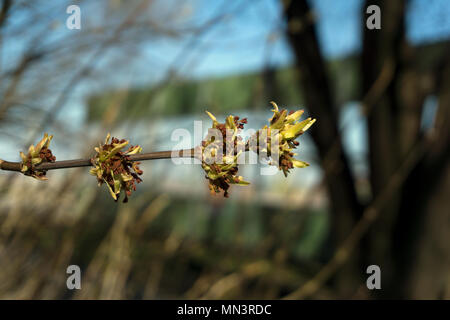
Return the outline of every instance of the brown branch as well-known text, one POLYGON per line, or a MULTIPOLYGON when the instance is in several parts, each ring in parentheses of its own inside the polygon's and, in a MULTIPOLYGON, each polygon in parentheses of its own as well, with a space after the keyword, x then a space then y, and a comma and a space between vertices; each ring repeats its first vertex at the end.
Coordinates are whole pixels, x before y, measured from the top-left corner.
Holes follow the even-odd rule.
MULTIPOLYGON (((167 159, 174 158, 191 157, 195 157, 194 149, 183 149, 185 150, 169 151, 164 151, 154 152, 132 155, 130 157, 131 161, 141 161, 146 160, 167 159)), ((49 170, 71 168, 92 166, 91 159, 77 159, 71 160, 58 161, 51 163, 42 163, 34 167, 37 171, 44 170, 49 170)), ((0 160, 0 169, 8 171, 21 171, 22 166, 22 162, 11 162, 0 160)))

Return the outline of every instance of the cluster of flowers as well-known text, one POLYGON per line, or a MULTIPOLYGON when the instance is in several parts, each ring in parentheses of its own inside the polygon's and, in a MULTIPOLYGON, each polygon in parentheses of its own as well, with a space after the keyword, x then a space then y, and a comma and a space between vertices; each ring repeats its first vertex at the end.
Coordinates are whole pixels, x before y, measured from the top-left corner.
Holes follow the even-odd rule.
POLYGON ((122 151, 130 142, 124 139, 120 140, 113 137, 110 143, 110 134, 108 134, 103 145, 95 148, 96 154, 91 160, 93 167, 90 171, 90 174, 96 176, 99 186, 105 182, 112 196, 116 202, 120 196, 121 191, 124 191, 125 196, 123 202, 127 202, 132 192, 136 190, 136 184, 141 182, 143 180, 139 177, 143 172, 139 167, 140 162, 130 160, 131 155, 140 153, 143 149, 139 146, 130 146, 127 150, 122 151))
POLYGON ((299 146, 299 142, 295 140, 309 129, 315 123, 316 119, 308 118, 299 122, 300 119, 304 112, 303 110, 293 111, 289 112, 285 109, 280 110, 275 102, 271 102, 273 115, 269 120, 269 126, 266 125, 253 136, 249 139, 249 147, 252 151, 266 155, 267 158, 273 158, 268 164, 277 165, 287 178, 290 169, 295 168, 303 168, 309 166, 308 163, 293 158, 296 154, 292 151, 299 146), (272 154, 273 150, 272 145, 277 146, 276 154, 272 154), (272 161, 277 157, 279 161, 272 161))
POLYGON ((40 163, 51 162, 55 162, 56 158, 49 149, 49 145, 53 137, 52 135, 49 136, 46 132, 43 139, 35 146, 33 145, 30 146, 26 155, 22 152, 20 152, 20 156, 22 160, 22 164, 21 171, 25 175, 33 177, 39 180, 47 180, 46 174, 46 170, 38 170, 34 167, 40 163))
POLYGON ((202 143, 202 166, 205 171, 209 184, 209 188, 213 194, 218 193, 222 190, 224 191, 224 196, 228 198, 228 190, 231 184, 246 185, 250 184, 242 179, 242 177, 237 175, 238 169, 238 165, 237 160, 243 150, 250 150, 271 160, 269 164, 277 166, 287 176, 291 168, 304 168, 310 164, 293 158, 296 154, 292 151, 298 147, 299 142, 295 140, 313 125, 316 119, 308 118, 299 122, 304 110, 292 111, 288 113, 286 109, 280 110, 275 102, 271 102, 274 108, 272 109, 273 115, 269 120, 269 126, 265 126, 250 137, 248 141, 244 143, 238 134, 240 129, 243 129, 243 125, 248 122, 246 118, 239 121, 239 117, 227 116, 225 123, 219 123, 211 113, 207 112, 212 121, 212 129, 219 130, 221 136, 219 140, 215 135, 208 134, 207 138, 202 143), (220 155, 217 151, 221 151, 220 155), (272 151, 276 148, 275 152, 272 151))
MULTIPOLYGON (((208 131, 208 135, 199 147, 201 152, 202 167, 206 174, 205 176, 209 183, 209 188, 212 194, 223 192, 227 198, 230 185, 246 185, 250 184, 238 175, 238 159, 243 152, 252 151, 269 160, 269 164, 277 166, 286 176, 292 168, 302 168, 308 166, 308 163, 293 158, 295 154, 293 150, 300 144, 295 140, 313 125, 316 120, 311 117, 299 122, 304 110, 287 112, 284 108, 280 111, 276 103, 272 102, 273 108, 273 116, 269 119, 269 123, 250 137, 245 144, 239 133, 247 122, 247 118, 241 119, 236 116, 229 115, 223 123, 219 123, 213 115, 207 111, 206 112, 212 121, 212 126, 208 131)), ((117 201, 122 190, 124 194, 123 202, 127 202, 138 183, 142 182, 140 176, 144 173, 139 167, 140 162, 134 161, 130 156, 140 153, 143 149, 139 146, 130 146, 124 150, 129 144, 129 140, 113 138, 108 134, 104 143, 95 148, 96 154, 90 161, 92 168, 89 173, 96 177, 99 185, 106 184, 112 197, 117 201)), ((28 150, 28 154, 20 153, 22 159, 21 170, 24 174, 42 180, 46 180, 46 171, 34 166, 47 162, 55 162, 55 158, 48 146, 53 136, 45 134, 43 139, 35 146, 31 145, 28 150)))
POLYGON ((209 183, 209 187, 212 194, 219 193, 222 189, 224 192, 224 196, 228 198, 228 191, 230 184, 247 185, 250 183, 243 180, 242 176, 238 175, 237 159, 245 148, 242 137, 238 136, 238 130, 243 128, 247 121, 245 118, 241 120, 236 116, 231 116, 227 117, 225 123, 219 123, 215 117, 207 111, 207 113, 213 122, 212 127, 204 141, 202 141, 202 167, 207 175, 205 176, 209 183))

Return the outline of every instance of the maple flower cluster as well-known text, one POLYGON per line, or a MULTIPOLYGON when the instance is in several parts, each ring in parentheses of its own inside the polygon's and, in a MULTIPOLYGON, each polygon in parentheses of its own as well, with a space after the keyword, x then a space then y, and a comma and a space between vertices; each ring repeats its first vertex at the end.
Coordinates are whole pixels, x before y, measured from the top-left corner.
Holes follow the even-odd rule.
POLYGON ((130 142, 124 139, 120 140, 113 137, 110 142, 110 134, 108 134, 103 145, 95 148, 96 154, 91 160, 93 167, 90 171, 90 174, 96 176, 99 186, 104 183, 108 186, 111 196, 117 201, 122 190, 125 195, 123 202, 127 202, 132 192, 136 190, 136 184, 142 182, 142 178, 138 177, 144 173, 139 167, 140 162, 130 160, 131 155, 140 153, 143 149, 139 146, 130 146, 126 151, 121 150, 126 147, 130 142))
MULTIPOLYGON (((289 112, 285 109, 279 109, 276 103, 271 102, 273 115, 269 120, 269 124, 260 129, 245 142, 239 134, 247 122, 246 118, 241 119, 237 116, 228 116, 223 124, 218 122, 215 116, 206 111, 212 122, 212 127, 208 130, 208 134, 199 147, 201 154, 201 163, 212 194, 223 193, 224 197, 229 197, 229 189, 231 185, 249 185, 242 176, 238 175, 238 160, 243 152, 252 151, 269 161, 269 165, 276 166, 287 176, 291 169, 308 167, 309 163, 293 158, 297 154, 293 152, 299 145, 297 138, 303 134, 315 123, 316 119, 308 118, 300 122, 303 110, 289 112)), ((108 134, 104 143, 95 148, 96 154, 89 160, 92 167, 90 174, 96 177, 99 185, 106 184, 111 195, 116 202, 119 198, 121 193, 125 193, 123 202, 127 202, 138 183, 142 182, 140 176, 144 173, 139 167, 140 162, 131 156, 142 152, 142 148, 138 145, 129 147, 129 140, 115 138, 108 134)), ((20 167, 22 173, 40 180, 46 180, 46 170, 35 167, 42 163, 54 163, 56 159, 49 148, 53 136, 46 133, 41 141, 36 146, 30 145, 27 155, 20 151, 21 160, 20 167)), ((5 161, 0 160, 0 164, 5 161)))
POLYGON ((275 102, 271 102, 273 115, 269 120, 269 124, 258 130, 245 144, 239 135, 239 131, 247 123, 247 119, 239 120, 239 117, 227 116, 225 123, 219 123, 211 113, 207 112, 212 121, 212 129, 219 132, 219 140, 217 135, 209 134, 202 144, 202 166, 206 174, 212 195, 224 191, 224 196, 228 198, 228 190, 231 184, 248 185, 238 173, 238 165, 237 160, 243 151, 252 151, 268 159, 270 165, 276 165, 287 176, 291 169, 308 167, 309 163, 293 158, 296 154, 292 151, 299 146, 299 142, 295 140, 309 129, 317 119, 308 118, 300 122, 299 120, 304 111, 300 110, 289 112, 285 109, 280 110, 275 102))
POLYGON ((34 167, 40 163, 49 162, 55 162, 56 158, 52 153, 49 147, 51 141, 54 135, 49 136, 46 132, 43 138, 36 146, 32 145, 30 146, 26 155, 22 152, 20 152, 20 156, 22 160, 21 172, 26 175, 35 178, 39 180, 48 180, 45 170, 38 170, 34 167))
POLYGON ((242 152, 245 148, 242 137, 238 136, 238 130, 242 129, 247 122, 246 118, 239 120, 239 117, 230 115, 226 119, 225 123, 219 123, 215 117, 207 111, 206 112, 212 120, 212 127, 204 141, 202 141, 202 167, 206 174, 205 178, 209 181, 209 188, 212 194, 219 193, 222 189, 225 197, 228 197, 228 190, 231 184, 246 185, 250 183, 243 180, 242 176, 238 176, 238 166, 237 161, 242 152))
POLYGON ((271 102, 273 115, 269 120, 269 126, 264 126, 262 130, 257 131, 256 134, 251 137, 249 141, 250 150, 259 153, 264 153, 268 158, 272 158, 269 164, 278 166, 279 170, 283 171, 286 178, 291 168, 303 168, 310 165, 306 162, 293 158, 296 154, 292 151, 299 146, 299 142, 295 140, 304 133, 315 123, 316 119, 308 118, 302 121, 299 121, 304 112, 303 110, 291 111, 289 112, 285 109, 280 110, 275 102, 271 102), (272 154, 272 145, 276 142, 278 146, 277 154, 272 154), (273 157, 278 157, 278 161, 273 161, 273 157), (275 142, 271 140, 276 139, 275 142))

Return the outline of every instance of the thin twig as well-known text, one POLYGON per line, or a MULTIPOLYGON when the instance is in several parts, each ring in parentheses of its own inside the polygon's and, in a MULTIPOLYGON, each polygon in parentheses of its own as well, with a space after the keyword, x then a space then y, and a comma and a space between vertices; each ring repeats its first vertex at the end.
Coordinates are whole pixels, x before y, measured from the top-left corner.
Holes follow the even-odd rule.
MULTIPOLYGON (((188 157, 195 157, 194 149, 183 149, 185 150, 165 151, 154 152, 132 155, 130 157, 131 161, 137 161, 150 160, 188 157)), ((83 167, 92 166, 91 159, 76 159, 74 160, 68 160, 52 162, 42 163, 34 167, 35 170, 49 170, 69 168, 83 167)), ((21 171, 22 166, 22 162, 11 162, 0 160, 0 169, 8 171, 21 171)))

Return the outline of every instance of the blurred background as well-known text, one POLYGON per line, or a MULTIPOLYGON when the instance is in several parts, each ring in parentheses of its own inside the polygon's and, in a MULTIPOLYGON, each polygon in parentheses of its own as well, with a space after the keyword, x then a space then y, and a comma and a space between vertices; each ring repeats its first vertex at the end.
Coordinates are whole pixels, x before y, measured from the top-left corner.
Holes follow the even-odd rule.
MULTIPOLYGON (((209 110, 222 121, 229 114, 250 118, 247 128, 260 128, 271 115, 269 101, 292 110, 304 108, 307 114, 319 120, 301 140, 298 158, 310 162, 310 167, 293 171, 286 179, 280 172, 272 176, 260 175, 261 165, 243 165, 239 172, 252 184, 247 187, 232 186, 229 199, 210 194, 200 165, 174 165, 169 159, 143 162, 144 180, 127 204, 113 202, 105 186, 100 189, 86 168, 49 171, 47 183, 14 173, 0 171, 0 299, 285 299, 450 299, 450 145, 450 3, 445 0, 376 1, 350 0, 252 0, 196 0, 24 1, 2 0, 0 14, 0 159, 19 162, 19 152, 41 139, 44 132, 54 134, 51 148, 58 160, 92 157, 94 148, 108 133, 144 147, 144 152, 170 150, 180 142, 172 139, 172 131, 181 128, 194 134, 194 121, 203 121, 204 131, 211 124, 204 111, 209 110), (77 264, 82 270, 81 290, 66 289, 66 267, 77 264), (367 290, 367 266, 378 265, 381 270, 381 290, 367 290), (367 29, 367 6, 374 4, 381 8, 381 29, 367 29), (68 29, 66 7, 75 4, 81 9, 81 29, 68 29)), ((187 147, 194 147, 200 142, 193 139, 187 147)))

